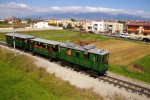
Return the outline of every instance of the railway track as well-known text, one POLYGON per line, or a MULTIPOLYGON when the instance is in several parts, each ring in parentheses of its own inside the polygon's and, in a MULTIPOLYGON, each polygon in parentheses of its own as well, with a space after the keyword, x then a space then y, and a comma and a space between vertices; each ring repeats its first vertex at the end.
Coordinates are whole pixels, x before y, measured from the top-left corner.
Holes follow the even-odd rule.
POLYGON ((133 83, 122 80, 108 75, 103 76, 99 76, 90 72, 89 72, 82 70, 81 70, 77 68, 71 67, 67 65, 66 67, 69 69, 79 72, 82 74, 84 74, 91 77, 98 79, 100 81, 102 81, 119 88, 124 88, 126 91, 134 93, 142 96, 146 96, 146 97, 150 98, 150 88, 144 87, 133 83))
POLYGON ((107 75, 107 76, 102 77, 98 77, 99 80, 105 82, 109 83, 110 84, 114 84, 112 85, 119 87, 117 88, 122 88, 127 89, 125 90, 136 94, 143 95, 149 98, 150 98, 150 89, 136 84, 125 81, 117 78, 112 77, 107 75))
POLYGON ((5 42, 1 42, 0 40, 0 45, 6 46, 10 46, 5 42))
MULTIPOLYGON (((108 76, 110 75, 103 76, 99 76, 94 74, 93 76, 93 73, 87 72, 83 70, 81 70, 76 67, 75 68, 73 67, 66 67, 72 70, 74 70, 81 73, 88 75, 90 75, 90 76, 95 78, 99 80, 99 81, 108 82, 106 83, 111 84, 119 88, 124 88, 126 91, 134 93, 140 95, 145 96, 149 98, 150 98, 150 89, 146 87, 141 86, 136 84, 125 81, 114 77, 108 76)), ((8 44, 4 42, 0 42, 0 45, 6 46, 10 46, 8 44)), ((57 63, 58 65, 58 62, 54 62, 57 63)))

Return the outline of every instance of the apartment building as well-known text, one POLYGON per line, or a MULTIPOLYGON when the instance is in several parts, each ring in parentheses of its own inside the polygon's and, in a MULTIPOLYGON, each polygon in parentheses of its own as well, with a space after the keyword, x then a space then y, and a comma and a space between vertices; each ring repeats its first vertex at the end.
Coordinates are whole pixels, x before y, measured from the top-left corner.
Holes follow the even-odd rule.
POLYGON ((128 22, 126 25, 126 29, 128 33, 129 33, 132 38, 139 39, 146 38, 150 38, 150 23, 136 22, 128 22))
POLYGON ((122 33, 123 31, 123 24, 117 22, 109 21, 105 21, 101 20, 103 21, 93 21, 92 24, 92 31, 98 33, 102 32, 113 33, 122 33))
POLYGON ((83 29, 88 32, 88 31, 92 31, 92 21, 86 20, 78 20, 80 21, 76 21, 72 22, 72 26, 77 30, 83 29))
POLYGON ((73 27, 73 24, 71 20, 58 20, 56 21, 57 25, 60 24, 62 24, 65 28, 68 24, 69 22, 73 27))

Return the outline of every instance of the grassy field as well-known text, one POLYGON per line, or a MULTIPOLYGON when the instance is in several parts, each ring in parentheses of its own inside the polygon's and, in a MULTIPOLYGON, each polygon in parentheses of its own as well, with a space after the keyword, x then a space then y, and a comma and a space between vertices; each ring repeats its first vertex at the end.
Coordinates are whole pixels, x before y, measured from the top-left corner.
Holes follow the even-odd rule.
POLYGON ((6 42, 4 41, 6 41, 5 38, 5 34, 4 33, 0 33, 0 41, 6 42))
POLYGON ((58 78, 53 74, 50 74, 45 71, 45 69, 41 68, 37 68, 34 64, 32 59, 26 56, 21 55, 17 55, 14 59, 13 53, 4 49, 3 50, 0 46, 0 100, 100 100, 104 99, 100 96, 92 92, 92 90, 90 90, 80 89, 70 85, 69 82, 65 82, 58 78))
MULTIPOLYGON (((126 76, 141 80, 146 82, 150 82, 150 79, 146 78, 149 77, 150 77, 150 74, 146 71, 149 70, 150 70, 150 66, 149 68, 150 63, 150 59, 147 58, 150 56, 150 45, 146 44, 138 43, 136 42, 123 40, 111 39, 106 38, 99 35, 92 34, 88 34, 80 36, 79 32, 75 32, 62 30, 63 31, 46 31, 28 32, 18 32, 21 33, 30 34, 35 36, 38 37, 47 39, 54 40, 62 42, 67 42, 65 41, 70 40, 73 42, 82 41, 80 40, 90 42, 96 45, 97 48, 103 48, 109 50, 110 54, 110 57, 109 62, 110 66, 109 70, 113 72, 119 73, 126 76), (140 68, 144 70, 144 72, 140 73, 135 71, 135 70, 128 69, 128 66, 132 65, 132 64, 136 63, 138 64, 140 68), (143 60, 143 59, 146 59, 144 63, 143 60), (147 64, 147 65, 145 64, 146 62, 147 64), (142 77, 147 77, 145 78, 142 77)), ((4 41, 4 34, 0 34, 0 41, 4 41)))
POLYGON ((80 34, 81 33, 77 32, 62 30, 60 31, 54 30, 50 31, 39 31, 31 32, 33 31, 27 32, 18 32, 20 33, 34 35, 34 36, 46 39, 58 41, 63 42, 67 42, 65 41, 69 40, 73 42, 76 42, 82 40, 82 41, 93 42, 102 40, 106 40, 108 39, 98 36, 100 35, 88 34, 84 34, 80 36, 80 34))

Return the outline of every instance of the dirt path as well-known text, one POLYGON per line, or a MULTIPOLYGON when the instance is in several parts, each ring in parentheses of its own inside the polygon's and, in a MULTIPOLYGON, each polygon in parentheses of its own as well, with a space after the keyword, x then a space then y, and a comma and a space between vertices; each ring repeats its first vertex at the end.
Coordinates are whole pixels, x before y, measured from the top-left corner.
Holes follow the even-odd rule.
MULTIPOLYGON (((122 100, 123 99, 129 99, 144 100, 148 100, 148 98, 143 96, 138 95, 130 92, 128 92, 124 89, 122 88, 118 88, 105 82, 100 81, 97 79, 92 78, 87 75, 79 73, 65 67, 63 67, 58 64, 53 62, 54 63, 49 62, 49 61, 42 58, 40 58, 36 56, 32 56, 31 54, 27 54, 27 53, 22 52, 19 54, 24 54, 29 56, 35 59, 35 63, 40 67, 42 67, 46 69, 48 73, 55 73, 56 76, 61 78, 62 80, 69 81, 71 85, 73 85, 79 88, 92 89, 93 89, 93 91, 101 95, 106 99, 114 99, 114 100, 118 98, 122 100)), ((122 76, 118 75, 108 72, 109 75, 130 81, 143 86, 150 87, 150 85, 134 80, 126 78, 122 76)), ((2 46, 3 48, 11 50, 10 49, 10 48, 2 46)))

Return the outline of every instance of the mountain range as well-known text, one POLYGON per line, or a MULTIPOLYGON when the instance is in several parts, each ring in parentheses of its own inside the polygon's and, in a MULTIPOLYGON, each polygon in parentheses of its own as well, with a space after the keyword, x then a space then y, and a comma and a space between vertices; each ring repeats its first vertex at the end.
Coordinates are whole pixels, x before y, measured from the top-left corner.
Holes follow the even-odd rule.
POLYGON ((33 15, 27 16, 25 17, 36 18, 43 18, 58 19, 72 19, 70 18, 85 20, 150 20, 150 18, 144 18, 139 16, 124 14, 117 14, 113 15, 115 14, 101 13, 46 13, 48 14, 37 15, 33 15))

